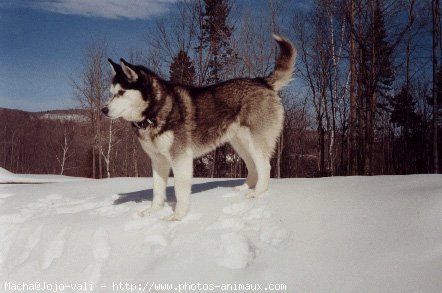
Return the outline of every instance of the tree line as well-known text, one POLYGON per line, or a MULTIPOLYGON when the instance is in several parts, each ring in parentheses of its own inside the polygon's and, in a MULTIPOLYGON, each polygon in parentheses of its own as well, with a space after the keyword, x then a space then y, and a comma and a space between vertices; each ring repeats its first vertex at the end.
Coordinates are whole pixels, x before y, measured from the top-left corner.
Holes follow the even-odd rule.
MULTIPOLYGON (((93 152, 97 150, 93 148, 95 142, 87 111, 75 110, 51 111, 35 113, 0 108, 0 122, 3 126, 0 130, 0 166, 14 173, 39 174, 56 174, 94 178, 99 178, 98 164, 93 165, 93 152)), ((122 130, 126 128, 124 123, 118 121, 113 124, 114 134, 112 142, 113 159, 112 164, 107 165, 105 159, 101 176, 106 178, 108 169, 110 176, 130 177, 151 176, 150 162, 140 148, 138 142, 132 133, 122 130)), ((103 147, 103 156, 108 156, 108 149, 103 147)))
POLYGON ((431 74, 431 66, 439 69, 440 51, 439 25, 440 21, 438 0, 428 1, 351 0, 345 1, 317 0, 307 20, 300 17, 292 27, 298 36, 301 49, 300 77, 308 84, 310 98, 314 105, 318 144, 318 168, 320 173, 332 175, 336 174, 357 175, 424 173, 437 172, 440 165, 438 160, 441 150, 437 133, 440 126, 441 107, 436 83, 430 83, 437 80, 436 73, 431 74))
MULTIPOLYGON (((272 164, 272 177, 301 177, 347 175, 402 174, 438 172, 440 167, 441 141, 440 135, 442 108, 442 79, 439 0, 311 0, 302 9, 290 1, 270 0, 261 3, 265 9, 250 9, 252 4, 223 0, 177 1, 166 17, 157 19, 155 27, 146 31, 146 47, 127 52, 129 62, 144 65, 173 82, 197 86, 204 86, 232 78, 264 76, 270 73, 278 51, 270 34, 279 33, 290 38, 298 49, 296 72, 292 85, 280 93, 286 112, 283 132, 278 142, 272 164)), ((73 94, 82 110, 82 121, 71 121, 36 119, 32 124, 23 112, 23 127, 2 115, 6 126, 1 133, 1 166, 15 172, 58 173, 96 178, 119 176, 150 176, 150 162, 141 149, 128 123, 119 120, 111 121, 103 118, 100 112, 109 95, 108 91, 110 70, 107 60, 111 45, 106 40, 98 39, 85 48, 81 73, 71 79, 73 94)), ((194 161, 195 177, 245 177, 246 166, 228 145, 194 161)))

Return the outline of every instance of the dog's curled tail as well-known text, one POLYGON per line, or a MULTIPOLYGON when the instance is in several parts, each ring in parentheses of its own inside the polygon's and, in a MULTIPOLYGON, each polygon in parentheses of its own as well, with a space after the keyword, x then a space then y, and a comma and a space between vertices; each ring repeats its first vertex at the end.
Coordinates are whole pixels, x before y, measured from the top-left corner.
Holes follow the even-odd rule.
POLYGON ((267 83, 272 86, 275 91, 278 91, 288 84, 291 80, 294 69, 294 65, 297 54, 297 51, 293 44, 287 39, 279 35, 273 34, 273 36, 280 48, 280 52, 278 58, 276 59, 274 71, 266 78, 267 83))

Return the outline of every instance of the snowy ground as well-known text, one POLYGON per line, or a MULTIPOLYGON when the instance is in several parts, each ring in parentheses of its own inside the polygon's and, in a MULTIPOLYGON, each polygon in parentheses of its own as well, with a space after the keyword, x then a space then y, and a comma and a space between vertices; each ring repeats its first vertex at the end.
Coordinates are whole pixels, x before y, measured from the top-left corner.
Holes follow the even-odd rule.
POLYGON ((8 171, 0 167, 0 184, 4 184, 8 183, 19 184, 42 183, 61 182, 71 181, 88 180, 84 178, 79 178, 66 176, 56 175, 39 175, 31 174, 33 175, 27 174, 15 174, 8 171))
POLYGON ((261 197, 247 200, 241 193, 233 191, 232 187, 239 184, 239 180, 194 179, 191 212, 182 222, 167 222, 160 219, 171 213, 174 202, 173 189, 168 187, 169 206, 159 213, 147 218, 140 218, 136 213, 149 205, 152 197, 151 178, 126 178, 74 181, 40 184, 0 184, 0 292, 9 292, 22 286, 45 286, 55 292, 122 292, 177 292, 222 292, 250 292, 245 290, 234 291, 243 285, 255 286, 255 292, 274 290, 280 292, 442 292, 442 176, 430 175, 411 176, 345 177, 317 179, 299 179, 273 180, 269 191, 261 197), (171 285, 170 291, 162 286, 171 285))

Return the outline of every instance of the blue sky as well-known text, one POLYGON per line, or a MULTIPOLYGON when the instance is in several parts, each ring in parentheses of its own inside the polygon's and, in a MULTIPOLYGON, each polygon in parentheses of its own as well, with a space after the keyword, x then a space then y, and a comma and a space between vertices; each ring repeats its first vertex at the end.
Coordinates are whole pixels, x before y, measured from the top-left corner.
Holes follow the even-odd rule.
MULTIPOLYGON (((0 107, 34 111, 73 108, 78 107, 73 96, 70 79, 81 71, 81 63, 86 46, 98 38, 105 38, 108 43, 111 57, 117 60, 121 57, 127 57, 129 51, 148 47, 147 34, 157 19, 167 17, 175 2, 180 0, 0 0, 0 107)), ((245 3, 255 11, 268 10, 268 0, 231 0, 237 4, 245 3)), ((310 1, 304 0, 293 0, 293 3, 299 11, 308 9, 310 1)), ((427 45, 419 49, 426 57, 431 41, 422 41, 422 43, 427 45)), ((431 73, 427 67, 420 67, 427 75, 431 73)))
POLYGON ((65 0, 37 1, 20 0, 7 2, 0 1, 0 107, 37 111, 52 109, 62 109, 76 107, 70 83, 70 77, 81 69, 81 61, 84 50, 88 43, 97 38, 107 38, 113 56, 125 56, 130 49, 146 47, 145 35, 148 28, 155 22, 155 17, 163 15, 167 12, 172 0, 143 1, 139 0, 120 1, 116 0, 65 0))
MULTIPOLYGON (((82 68, 82 60, 86 46, 98 38, 104 39, 108 42, 111 58, 127 57, 128 52, 148 47, 147 32, 154 26, 157 19, 167 17, 177 0, 9 0, 0 0, 0 108, 8 108, 33 111, 74 108, 79 107, 73 96, 70 77, 78 75, 82 68)), ((268 8, 268 0, 236 0, 235 4, 244 4, 256 11, 268 8)), ((309 1, 292 1, 300 10, 305 9, 309 1)))
MULTIPOLYGON (((73 96, 70 77, 78 75, 82 68, 82 60, 86 46, 98 38, 104 39, 108 42, 111 58, 127 57, 128 52, 147 47, 147 31, 154 26, 157 19, 166 17, 177 0, 9 0, 0 0, 0 108, 8 108, 33 111, 74 108, 79 107, 73 96)), ((268 0, 237 0, 235 4, 244 4, 256 11, 268 8, 268 0)), ((301 0, 292 2, 301 10, 306 8, 308 1, 301 0)))

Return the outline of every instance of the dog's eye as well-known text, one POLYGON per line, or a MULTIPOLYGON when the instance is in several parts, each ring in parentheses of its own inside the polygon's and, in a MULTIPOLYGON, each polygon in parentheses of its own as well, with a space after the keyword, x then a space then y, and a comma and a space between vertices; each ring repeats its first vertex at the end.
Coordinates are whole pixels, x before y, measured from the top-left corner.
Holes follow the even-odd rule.
POLYGON ((119 90, 118 93, 119 97, 120 96, 124 95, 125 91, 123 90, 119 90))

